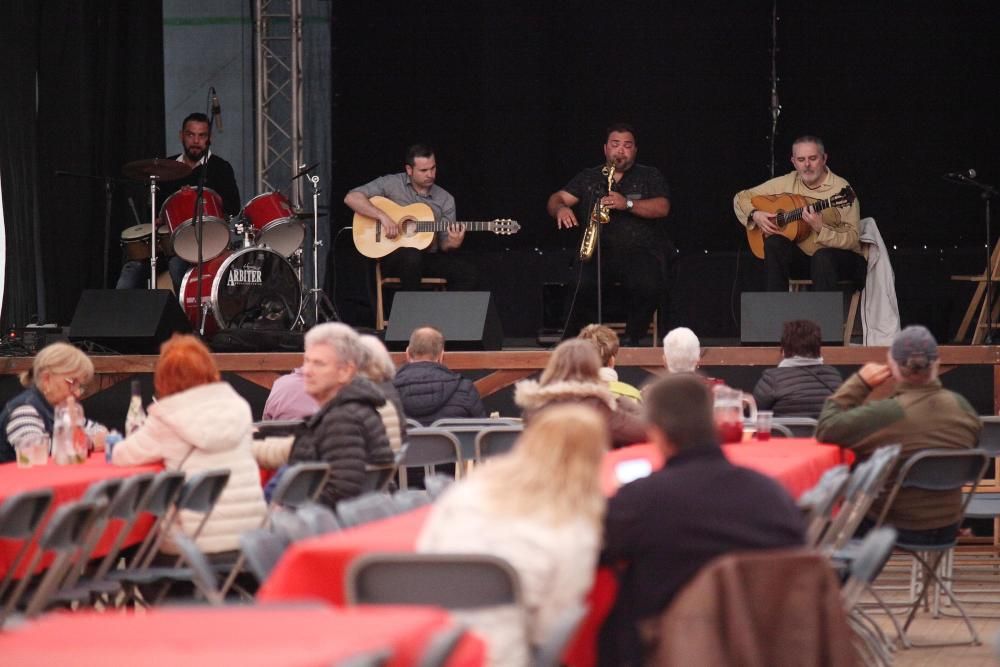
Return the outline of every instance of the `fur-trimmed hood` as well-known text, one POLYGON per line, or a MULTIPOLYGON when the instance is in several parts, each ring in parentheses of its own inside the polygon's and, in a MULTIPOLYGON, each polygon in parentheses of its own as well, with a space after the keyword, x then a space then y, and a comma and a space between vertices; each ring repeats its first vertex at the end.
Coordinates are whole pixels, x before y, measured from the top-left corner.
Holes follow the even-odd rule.
POLYGON ((527 411, 535 411, 551 403, 568 402, 575 402, 588 399, 595 399, 612 411, 616 410, 616 401, 606 384, 598 382, 560 381, 541 386, 537 380, 524 380, 516 384, 514 394, 514 403, 527 411))

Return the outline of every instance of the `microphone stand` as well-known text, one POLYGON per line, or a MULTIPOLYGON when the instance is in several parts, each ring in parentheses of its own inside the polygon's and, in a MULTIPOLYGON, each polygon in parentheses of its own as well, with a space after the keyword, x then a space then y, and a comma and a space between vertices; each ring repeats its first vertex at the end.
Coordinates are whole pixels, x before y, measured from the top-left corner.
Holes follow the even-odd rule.
POLYGON ((204 206, 204 191, 206 182, 214 119, 214 115, 211 111, 211 93, 209 93, 208 108, 209 143, 203 156, 196 187, 195 210, 195 217, 194 221, 197 252, 197 308, 200 313, 199 335, 203 337, 205 332, 205 326, 209 303, 203 300, 202 292, 203 270, 203 228, 204 206))
MULTIPOLYGON (((334 305, 318 284, 318 250, 324 243, 318 239, 318 199, 320 191, 319 186, 320 176, 312 175, 307 178, 312 185, 313 229, 312 257, 313 269, 313 284, 308 295, 303 301, 295 325, 301 325, 304 329, 306 324, 305 317, 310 301, 313 306, 313 325, 319 324, 321 311, 325 321, 341 321, 334 305)), ((307 173, 311 168, 292 178, 297 178, 307 173)))

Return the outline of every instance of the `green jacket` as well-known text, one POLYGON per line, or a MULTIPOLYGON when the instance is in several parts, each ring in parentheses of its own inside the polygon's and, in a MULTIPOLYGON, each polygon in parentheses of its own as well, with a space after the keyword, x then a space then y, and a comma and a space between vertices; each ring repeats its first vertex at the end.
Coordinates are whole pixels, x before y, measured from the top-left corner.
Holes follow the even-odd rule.
MULTIPOLYGON (((962 396, 943 388, 939 380, 919 385, 900 383, 890 398, 864 403, 872 390, 855 372, 826 402, 818 420, 816 438, 822 442, 837 444, 854 452, 860 460, 865 460, 879 447, 898 442, 902 447, 900 461, 886 486, 886 490, 874 503, 868 514, 870 518, 877 519, 902 461, 920 450, 935 448, 975 448, 982 425, 976 412, 962 396)), ((886 523, 908 530, 923 530, 943 527, 960 521, 961 492, 937 492, 914 489, 901 489, 886 518, 886 523)))

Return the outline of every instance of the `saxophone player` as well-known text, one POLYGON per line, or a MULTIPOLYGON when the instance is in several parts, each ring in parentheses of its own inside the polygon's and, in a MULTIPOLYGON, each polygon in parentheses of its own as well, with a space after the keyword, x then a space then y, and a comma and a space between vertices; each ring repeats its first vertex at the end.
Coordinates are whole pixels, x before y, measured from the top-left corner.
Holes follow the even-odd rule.
MULTIPOLYGON (((547 210, 561 229, 586 225, 592 216, 602 217, 603 209, 609 210, 609 222, 600 229, 600 261, 603 286, 621 283, 625 291, 627 314, 624 344, 638 346, 668 287, 669 242, 663 226, 670 209, 669 188, 661 172, 654 167, 636 163, 637 145, 635 130, 629 124, 617 123, 608 128, 603 148, 605 160, 601 165, 583 170, 548 198, 547 210)), ((582 327, 594 321, 597 308, 597 258, 587 261, 581 248, 580 286, 576 299, 568 299, 565 337, 575 336, 582 327)))

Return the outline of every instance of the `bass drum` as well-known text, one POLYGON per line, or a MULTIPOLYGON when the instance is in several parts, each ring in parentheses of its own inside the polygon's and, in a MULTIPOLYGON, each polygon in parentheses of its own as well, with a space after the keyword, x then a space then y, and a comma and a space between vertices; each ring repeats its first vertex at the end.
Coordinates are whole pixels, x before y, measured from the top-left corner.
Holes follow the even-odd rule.
POLYGON ((287 260, 277 253, 267 248, 247 248, 232 252, 228 252, 203 264, 202 279, 199 285, 197 266, 191 268, 185 275, 181 284, 181 304, 196 331, 201 324, 201 314, 198 308, 199 291, 203 302, 209 304, 204 333, 207 337, 227 328, 254 328, 274 330, 290 330, 295 321, 301 303, 301 288, 297 275, 287 260))

